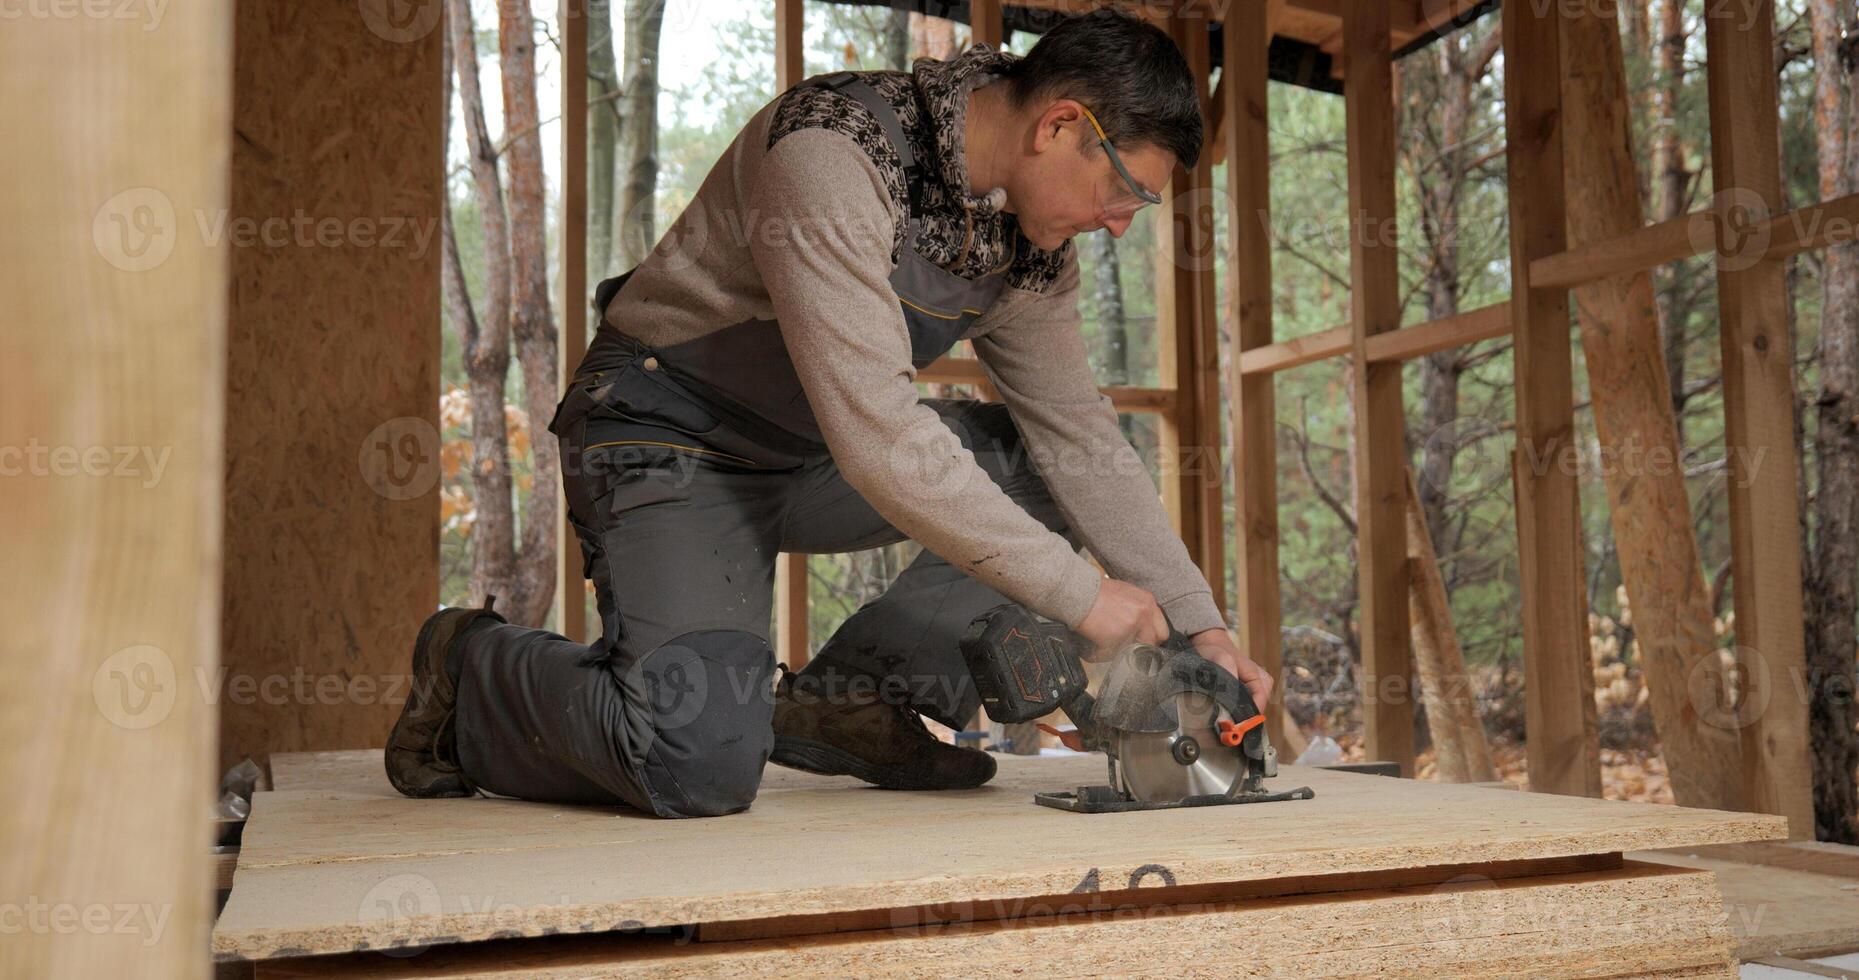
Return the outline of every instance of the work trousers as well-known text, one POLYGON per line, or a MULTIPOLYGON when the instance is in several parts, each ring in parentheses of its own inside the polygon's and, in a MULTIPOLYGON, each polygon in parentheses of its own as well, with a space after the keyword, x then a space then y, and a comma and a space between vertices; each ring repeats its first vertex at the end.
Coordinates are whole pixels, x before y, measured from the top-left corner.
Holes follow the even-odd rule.
MULTIPOLYGON (((855 552, 907 540, 842 477, 830 453, 765 454, 666 374, 647 348, 630 341, 584 364, 551 425, 559 437, 569 512, 596 595, 603 633, 590 645, 548 631, 498 623, 472 631, 462 639, 456 721, 461 766, 485 791, 520 798, 572 803, 624 804, 664 817, 723 815, 750 807, 772 748, 774 655, 769 636, 777 555, 855 552)), ((973 716, 980 701, 959 651, 958 638, 974 617, 1008 600, 925 548, 883 594, 851 614, 795 680, 804 688, 839 697, 861 686, 958 730, 973 716)), ((962 399, 925 399, 998 487, 1042 524, 1079 545, 1026 453, 1005 405, 962 399)))

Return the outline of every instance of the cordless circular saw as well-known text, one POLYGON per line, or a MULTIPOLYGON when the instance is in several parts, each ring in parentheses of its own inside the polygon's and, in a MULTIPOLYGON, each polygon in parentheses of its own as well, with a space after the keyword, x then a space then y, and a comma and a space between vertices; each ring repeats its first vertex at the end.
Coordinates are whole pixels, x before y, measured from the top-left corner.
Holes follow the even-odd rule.
POLYGON ((1263 717, 1243 684, 1230 671, 1198 655, 1186 636, 1173 628, 1161 647, 1140 643, 1115 655, 1094 699, 1087 691, 1081 653, 1090 649, 1089 641, 1060 624, 1039 619, 1020 605, 1007 602, 972 620, 959 645, 990 719, 1005 723, 1031 722, 1062 709, 1076 729, 1065 733, 1040 725, 1075 751, 1101 751, 1108 757, 1108 784, 1034 795, 1036 803, 1069 811, 1093 813, 1310 799, 1315 795, 1307 786, 1284 792, 1266 792, 1263 780, 1277 776, 1275 752, 1264 735, 1263 717))

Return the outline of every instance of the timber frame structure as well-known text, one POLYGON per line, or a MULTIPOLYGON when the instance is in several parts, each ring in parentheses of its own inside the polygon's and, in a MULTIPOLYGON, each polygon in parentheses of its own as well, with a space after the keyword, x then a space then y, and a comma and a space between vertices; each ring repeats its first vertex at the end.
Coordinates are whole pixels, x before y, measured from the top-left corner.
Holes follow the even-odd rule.
MULTIPOLYGON (((1512 467, 1520 553, 1529 770, 1533 790, 1599 796, 1600 784, 1575 469, 1565 464, 1574 430, 1570 290, 1719 249, 1727 452, 1737 471, 1729 483, 1742 702, 1763 707, 1707 722, 1736 731, 1743 757, 1703 761, 1734 769, 1745 793, 1706 804, 1736 808, 1739 799, 1787 817, 1798 836, 1813 827, 1805 698, 1784 696, 1805 675, 1791 353, 1782 289, 1787 257, 1854 236, 1859 196, 1782 211, 1772 48, 1773 0, 1753 0, 1748 11, 1706 5, 1711 134, 1718 192, 1710 207, 1610 239, 1568 246, 1562 108, 1569 63, 1563 36, 1570 5, 1515 2, 1501 6, 1507 111, 1512 297, 1507 301, 1434 321, 1403 325, 1394 247, 1395 189, 1393 59, 1500 6, 1466 0, 1141 0, 1115 3, 1057 0, 1003 7, 999 0, 944 5, 918 1, 917 10, 970 23, 974 41, 1000 45, 1004 24, 1038 25, 1042 15, 1079 13, 1108 5, 1169 30, 1201 77, 1209 147, 1194 170, 1176 169, 1162 205, 1174 234, 1158 256, 1157 338, 1163 386, 1102 388, 1120 411, 1158 415, 1163 446, 1163 496, 1190 551, 1227 610, 1222 481, 1235 473, 1236 622, 1243 652, 1277 676, 1281 659, 1273 375, 1322 359, 1348 357, 1355 381, 1357 521, 1367 755, 1413 770, 1415 697, 1411 677, 1408 547, 1401 366, 1433 352, 1507 335, 1515 342, 1516 414, 1512 467), (1273 335, 1266 82, 1275 78, 1333 90, 1331 78, 1286 74, 1286 46, 1322 56, 1346 98, 1351 299, 1350 322, 1292 341, 1273 335), (1227 206, 1230 308, 1214 309, 1213 201, 1227 206), (1234 362, 1222 378, 1216 331, 1223 319, 1232 329, 1234 362), (1231 403, 1231 445, 1219 445, 1222 384, 1231 403), (1213 163, 1228 161, 1226 194, 1210 194, 1213 163)), ((804 555, 783 555, 778 575, 779 654, 793 665, 808 657, 804 555)), ((802 79, 802 0, 777 0, 777 91, 802 79)), ((919 381, 987 385, 977 361, 947 356, 918 373, 919 381)), ((1274 744, 1286 744, 1282 703, 1267 709, 1274 744)))
MULTIPOLYGON (((33 976, 78 963, 88 975, 180 975, 195 970, 213 915, 202 812, 224 767, 242 757, 381 745, 398 709, 408 644, 438 601, 436 476, 441 300, 438 250, 359 241, 291 250, 216 239, 218 219, 311 217, 439 228, 443 215, 445 42, 437 2, 200 0, 174 6, 152 27, 94 16, 10 20, 0 35, 0 126, 21 151, 0 195, 8 383, 0 386, 0 447, 48 446, 88 461, 97 447, 146 447, 162 464, 147 480, 0 478, 13 552, 1 590, 11 681, 0 693, 7 739, 9 890, 84 910, 117 902, 164 909, 165 934, 10 936, 5 945, 33 976)), ((1175 171, 1163 206, 1178 234, 1158 263, 1162 387, 1106 389, 1121 410, 1158 415, 1170 459, 1162 491, 1193 557, 1214 584, 1225 582, 1221 480, 1235 470, 1237 618, 1242 649, 1270 671, 1281 667, 1273 376, 1322 358, 1349 358, 1357 397, 1357 505, 1368 754, 1413 767, 1401 364, 1430 352, 1509 334, 1516 346, 1515 490, 1521 561, 1530 780, 1538 792, 1599 794, 1575 473, 1553 461, 1572 446, 1571 290, 1689 256, 1717 252, 1737 630, 1745 708, 1708 722, 1730 730, 1737 751, 1715 759, 1744 808, 1785 815, 1793 836, 1811 834, 1801 576, 1785 259, 1855 236, 1859 194, 1787 212, 1781 207, 1771 0, 1706 7, 1715 198, 1710 208, 1597 241, 1570 241, 1565 163, 1591 148, 1563 138, 1571 72, 1589 53, 1570 49, 1571 2, 1503 4, 1512 291, 1510 301, 1434 322, 1401 325, 1395 250, 1376 246, 1395 220, 1393 55, 1490 5, 1438 0, 1118 0, 1174 35, 1201 78, 1213 143, 1195 169, 1175 171), (1347 324, 1285 342, 1273 335, 1266 90, 1284 41, 1332 60, 1303 83, 1340 84, 1347 108, 1351 307, 1347 324), (1216 310, 1209 197, 1215 156, 1227 160, 1232 308, 1216 310), (1232 323, 1235 358, 1223 376, 1217 352, 1220 320, 1232 323), (1219 444, 1222 385, 1230 395, 1232 444, 1219 444)), ((558 312, 585 308, 585 182, 567 179, 558 312)), ((947 10, 989 43, 1026 11, 1085 12, 1088 0, 974 1, 947 10)), ((562 0, 563 96, 573 118, 586 107, 584 0, 562 0)), ((775 0, 778 88, 801 80, 803 0, 775 0)), ((780 651, 795 660, 806 650, 804 578, 783 558, 780 651)), ((977 381, 974 364, 947 358, 918 375, 924 381, 977 381)), ((564 173, 586 174, 585 130, 565 126, 564 173)), ((574 364, 586 337, 565 331, 561 363, 574 364)), ((566 634, 586 631, 573 604, 557 620, 566 634)), ((579 561, 563 560, 564 581, 579 585, 579 561)))

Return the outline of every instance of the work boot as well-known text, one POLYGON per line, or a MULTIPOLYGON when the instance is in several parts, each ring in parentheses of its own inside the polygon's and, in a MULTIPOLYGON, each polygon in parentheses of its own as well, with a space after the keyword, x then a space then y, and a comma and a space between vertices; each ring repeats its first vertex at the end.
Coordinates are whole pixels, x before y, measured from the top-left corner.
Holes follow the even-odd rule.
POLYGON ((488 621, 507 622, 492 610, 496 596, 489 596, 483 608, 447 608, 429 616, 419 633, 413 649, 410 690, 403 709, 389 737, 385 752, 385 768, 391 784, 405 796, 422 798, 475 796, 477 788, 463 772, 458 762, 455 725, 456 683, 447 661, 467 631, 488 621))
POLYGON ((775 740, 770 762, 821 775, 851 775, 884 788, 908 790, 967 789, 986 783, 996 772, 996 760, 986 752, 953 746, 934 737, 915 710, 883 701, 872 691, 830 696, 794 688, 796 675, 780 663, 773 718, 775 740))

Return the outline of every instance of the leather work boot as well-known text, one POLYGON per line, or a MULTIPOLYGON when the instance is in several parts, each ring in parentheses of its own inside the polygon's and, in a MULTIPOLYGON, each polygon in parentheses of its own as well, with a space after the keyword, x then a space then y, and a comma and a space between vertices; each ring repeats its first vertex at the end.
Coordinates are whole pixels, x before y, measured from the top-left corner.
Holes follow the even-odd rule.
POLYGON ((988 752, 949 745, 933 736, 916 710, 882 701, 875 692, 859 692, 833 697, 794 689, 795 674, 783 664, 777 664, 783 675, 777 680, 773 721, 775 740, 770 762, 821 775, 851 775, 883 788, 906 790, 964 789, 978 787, 993 777, 998 766, 988 752))
POLYGON ((478 791, 458 766, 454 717, 457 685, 447 668, 447 655, 471 626, 487 619, 500 623, 507 621, 493 610, 495 596, 489 596, 483 608, 447 608, 429 616, 417 637, 413 651, 410 688, 406 702, 388 740, 385 752, 385 770, 394 788, 405 796, 424 798, 472 796, 478 791))

